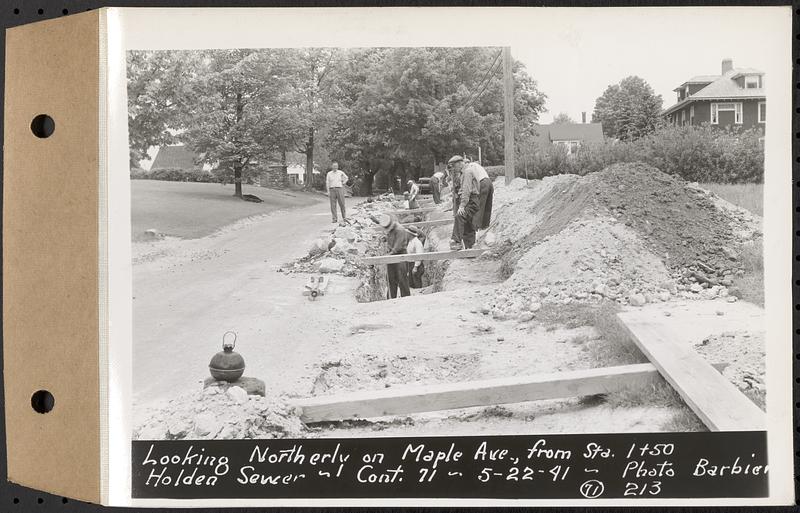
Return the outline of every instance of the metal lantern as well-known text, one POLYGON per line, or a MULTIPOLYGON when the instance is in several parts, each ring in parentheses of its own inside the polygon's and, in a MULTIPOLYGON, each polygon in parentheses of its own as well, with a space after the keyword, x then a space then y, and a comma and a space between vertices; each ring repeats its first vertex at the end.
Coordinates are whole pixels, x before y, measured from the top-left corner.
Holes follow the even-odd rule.
POLYGON ((226 381, 231 383, 236 381, 243 375, 245 367, 244 358, 238 353, 233 350, 234 349, 237 336, 235 332, 229 331, 223 335, 223 350, 215 354, 212 358, 209 364, 209 369, 212 377, 218 381, 226 381), (225 339, 229 335, 233 335, 233 340, 229 342, 225 339))

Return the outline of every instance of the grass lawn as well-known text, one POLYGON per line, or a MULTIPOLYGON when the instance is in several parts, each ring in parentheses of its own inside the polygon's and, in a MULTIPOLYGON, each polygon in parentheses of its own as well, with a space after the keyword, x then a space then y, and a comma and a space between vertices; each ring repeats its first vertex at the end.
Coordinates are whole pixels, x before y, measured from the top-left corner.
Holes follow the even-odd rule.
POLYGON ((145 239, 144 231, 152 228, 170 236, 185 238, 198 238, 208 235, 225 226, 244 218, 290 208, 307 206, 326 200, 323 195, 294 191, 283 191, 253 186, 243 185, 243 194, 253 194, 265 201, 258 203, 243 201, 233 196, 234 189, 233 185, 223 186, 219 184, 146 180, 131 180, 132 236, 133 241, 145 239))
POLYGON ((715 193, 722 198, 731 203, 749 210, 753 213, 763 217, 763 184, 721 184, 707 183, 700 186, 715 193))

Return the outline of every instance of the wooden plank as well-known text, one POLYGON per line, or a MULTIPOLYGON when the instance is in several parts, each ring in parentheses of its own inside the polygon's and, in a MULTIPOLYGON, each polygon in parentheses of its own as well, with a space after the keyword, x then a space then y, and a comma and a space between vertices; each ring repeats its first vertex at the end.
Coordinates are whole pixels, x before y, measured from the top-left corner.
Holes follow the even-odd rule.
POLYGON ((427 213, 432 212, 447 212, 451 210, 446 207, 443 208, 439 206, 433 206, 429 207, 424 207, 416 209, 406 209, 390 211, 385 212, 385 213, 397 216, 417 214, 427 213))
POLYGON ((711 431, 732 431, 763 430, 767 427, 765 413, 723 376, 713 370, 712 366, 691 348, 688 341, 683 341, 671 326, 665 322, 639 312, 626 312, 618 314, 618 319, 640 349, 656 367, 662 375, 711 431))
MULTIPOLYGON (((454 220, 453 218, 445 218, 443 219, 434 220, 415 222, 408 222, 403 225, 406 226, 410 226, 412 225, 421 228, 443 226, 453 224, 454 220)), ((378 225, 373 225, 371 228, 374 230, 384 230, 378 225)))
POLYGON ((612 393, 626 388, 648 386, 658 375, 658 369, 651 363, 638 364, 517 377, 436 385, 412 386, 401 386, 372 391, 361 391, 339 395, 306 398, 293 402, 302 410, 301 419, 308 423, 348 419, 365 418, 491 405, 612 393))
POLYGON ((411 254, 386 255, 371 257, 363 257, 362 262, 372 265, 406 262, 443 260, 470 258, 475 258, 487 251, 484 247, 477 249, 467 249, 456 251, 450 251, 430 252, 411 254))

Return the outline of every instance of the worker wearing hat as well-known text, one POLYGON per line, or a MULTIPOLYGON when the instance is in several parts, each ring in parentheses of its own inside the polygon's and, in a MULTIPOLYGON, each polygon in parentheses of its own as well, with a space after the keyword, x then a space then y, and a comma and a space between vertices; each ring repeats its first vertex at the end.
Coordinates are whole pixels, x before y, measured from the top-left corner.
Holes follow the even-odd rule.
POLYGON ((417 197, 419 193, 419 187, 413 179, 412 180, 408 180, 407 184, 409 188, 408 207, 410 209, 418 209, 419 207, 417 201, 417 197))
POLYGON ((453 156, 448 163, 448 167, 452 164, 454 175, 454 189, 456 182, 455 175, 459 175, 458 181, 459 185, 458 190, 454 190, 454 223, 450 246, 451 250, 459 250, 463 247, 469 249, 475 244, 477 230, 488 228, 491 218, 493 191, 493 184, 485 169, 476 162, 465 163, 465 159, 459 156, 453 156))
MULTIPOLYGON (((406 254, 409 243, 413 235, 400 224, 397 221, 393 216, 386 214, 382 214, 376 218, 379 225, 384 229, 386 234, 387 254, 391 255, 406 254)), ((409 296, 410 292, 408 278, 408 262, 400 262, 387 264, 387 277, 389 288, 388 294, 389 298, 396 298, 399 291, 401 297, 409 296)))
MULTIPOLYGON (((407 254, 419 254, 425 251, 424 247, 425 235, 423 231, 414 225, 405 226, 412 236, 408 244, 407 249, 407 254)), ((415 289, 423 287, 422 278, 425 270, 423 261, 419 260, 409 264, 408 273, 409 287, 415 289)))

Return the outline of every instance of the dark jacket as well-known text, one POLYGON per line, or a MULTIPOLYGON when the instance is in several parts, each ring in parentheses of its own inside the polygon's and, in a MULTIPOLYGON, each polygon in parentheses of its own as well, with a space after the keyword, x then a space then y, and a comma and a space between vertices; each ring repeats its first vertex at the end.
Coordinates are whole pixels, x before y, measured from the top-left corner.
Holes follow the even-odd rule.
POLYGON ((387 246, 388 254, 403 254, 407 253, 407 246, 413 235, 401 225, 394 220, 393 220, 386 234, 387 246))

